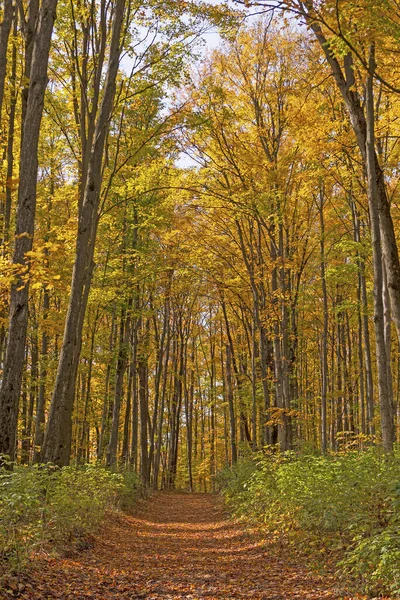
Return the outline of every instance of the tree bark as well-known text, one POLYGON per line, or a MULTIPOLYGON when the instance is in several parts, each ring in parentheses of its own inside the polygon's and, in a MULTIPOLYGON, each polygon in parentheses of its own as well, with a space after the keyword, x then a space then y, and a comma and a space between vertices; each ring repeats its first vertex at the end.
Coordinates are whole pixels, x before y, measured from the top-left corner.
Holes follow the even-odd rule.
POLYGON ((72 412, 74 403, 76 379, 81 347, 82 331, 94 266, 93 262, 99 215, 98 212, 101 192, 103 157, 105 144, 112 112, 121 50, 120 41, 124 14, 125 0, 117 0, 113 21, 108 65, 103 98, 95 131, 93 144, 90 155, 87 178, 82 207, 79 218, 75 260, 73 269, 71 291, 63 341, 45 437, 42 457, 44 462, 52 462, 58 465, 68 465, 70 458, 71 444, 72 412))
MULTIPOLYGON (((384 450, 391 453, 393 449, 394 428, 392 408, 393 400, 390 396, 390 390, 388 382, 387 359, 385 336, 383 294, 383 280, 382 257, 380 238, 379 215, 377 199, 378 191, 378 186, 375 149, 374 142, 374 112, 373 89, 373 79, 371 75, 367 78, 366 91, 367 128, 366 149, 366 160, 368 183, 368 200, 370 215, 373 257, 374 277, 374 314, 378 384, 381 419, 382 439, 384 450)), ((374 63, 374 50, 371 46, 370 53, 370 62, 374 63)))
POLYGON ((11 288, 8 339, 0 393, 0 454, 6 454, 14 460, 19 396, 21 388, 28 319, 29 275, 30 264, 26 257, 27 252, 31 251, 33 242, 36 207, 36 194, 38 163, 38 146, 45 91, 47 84, 47 70, 51 39, 56 12, 57 0, 43 0, 39 17, 38 30, 34 42, 26 116, 23 129, 23 137, 20 160, 20 180, 18 192, 18 205, 16 223, 16 235, 13 259, 17 272, 16 278, 11 288))
MULTIPOLYGON (((47 368, 46 364, 49 338, 45 327, 42 333, 39 367, 39 385, 35 424, 34 449, 34 463, 40 462, 40 453, 43 442, 45 421, 45 398, 46 386, 47 368)), ((44 326, 47 319, 50 306, 50 299, 48 290, 44 288, 43 295, 43 320, 44 326)))
POLYGON ((107 466, 112 467, 116 465, 117 457, 121 405, 123 394, 123 383, 127 364, 129 336, 130 332, 129 315, 127 318, 125 309, 122 309, 120 323, 119 344, 116 374, 115 390, 112 423, 111 432, 107 455, 107 466))
POLYGON ((322 376, 321 399, 321 449, 324 454, 327 450, 327 403, 328 381, 328 342, 329 324, 328 301, 326 279, 325 246, 324 200, 323 193, 321 189, 320 196, 319 208, 320 224, 320 257, 321 279, 323 302, 323 321, 322 344, 322 376))
MULTIPOLYGON (((140 471, 143 488, 146 490, 149 484, 149 472, 148 449, 148 391, 147 386, 148 368, 147 345, 146 340, 141 340, 142 346, 138 354, 139 397, 140 427, 141 470, 140 471)), ((147 329, 145 335, 147 334, 147 329)))
POLYGON ((234 399, 232 375, 232 365, 231 348, 229 342, 226 345, 226 381, 227 399, 229 411, 230 428, 231 450, 231 456, 232 464, 236 463, 238 458, 237 445, 236 420, 235 416, 234 403, 234 399))
POLYGON ((4 0, 3 9, 3 20, 0 26, 0 121, 1 119, 2 107, 3 103, 7 63, 8 42, 12 24, 14 10, 12 0, 4 0))

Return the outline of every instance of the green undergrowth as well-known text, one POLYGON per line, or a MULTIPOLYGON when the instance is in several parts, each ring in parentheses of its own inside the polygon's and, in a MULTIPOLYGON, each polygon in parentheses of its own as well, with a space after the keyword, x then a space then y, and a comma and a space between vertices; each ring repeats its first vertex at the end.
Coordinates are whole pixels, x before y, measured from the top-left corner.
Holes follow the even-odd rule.
POLYGON ((13 471, 0 470, 0 578, 19 571, 25 566, 28 559, 34 552, 44 548, 48 552, 73 552, 89 546, 92 535, 99 529, 109 512, 128 507, 134 501, 139 489, 139 483, 136 474, 128 471, 119 473, 111 472, 100 466, 93 466, 56 468, 50 465, 40 465, 30 467, 16 466, 13 471))
POLYGON ((310 454, 287 453, 243 459, 233 467, 220 473, 217 479, 219 487, 229 508, 236 516, 264 527, 271 537, 281 538, 301 549, 311 562, 323 566, 331 557, 334 562, 338 579, 344 578, 358 585, 362 592, 376 596, 388 594, 395 598, 400 598, 400 455, 398 451, 390 459, 374 448, 361 452, 349 452, 345 454, 325 456, 310 454))

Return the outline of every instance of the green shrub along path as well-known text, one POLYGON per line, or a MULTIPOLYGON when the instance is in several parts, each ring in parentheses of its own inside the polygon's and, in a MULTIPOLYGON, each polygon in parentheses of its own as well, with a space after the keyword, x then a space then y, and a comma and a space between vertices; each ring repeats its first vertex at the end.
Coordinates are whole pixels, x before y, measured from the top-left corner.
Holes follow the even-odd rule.
MULTIPOLYGON (((92 547, 63 558, 38 557, 31 566, 29 580, 17 597, 33 600, 57 599, 68 600, 125 600, 220 599, 285 600, 289 599, 316 600, 339 598, 335 592, 333 578, 312 575, 301 562, 288 558, 284 548, 271 544, 259 533, 250 530, 228 518, 217 496, 209 494, 159 493, 138 505, 133 514, 122 513, 107 520, 93 541, 92 547)), ((6 592, 1 598, 9 598, 6 592)))
POLYGON ((50 465, 29 467, 17 466, 14 471, 0 470, 0 584, 10 575, 21 573, 29 564, 29 559, 38 552, 62 553, 66 550, 73 551, 85 546, 92 534, 98 530, 107 515, 112 513, 135 497, 138 480, 134 473, 117 474, 96 466, 54 468, 50 465))
POLYGON ((219 484, 229 507, 234 514, 284 539, 298 550, 309 556, 309 561, 323 567, 329 562, 334 564, 336 579, 351 580, 354 586, 371 597, 379 597, 389 594, 394 597, 400 597, 400 457, 398 452, 390 457, 374 449, 361 452, 349 452, 337 455, 323 456, 316 454, 298 454, 291 452, 240 461, 234 468, 223 471, 219 476, 219 484))
POLYGON ((21 598, 27 600, 93 598, 98 600, 143 598, 150 600, 188 598, 274 600, 296 598, 304 600, 400 598, 400 458, 397 452, 390 457, 375 449, 322 456, 314 453, 296 452, 254 454, 219 473, 215 482, 220 494, 172 492, 157 492, 144 499, 139 493, 141 483, 133 472, 116 473, 99 466, 55 468, 51 466, 18 467, 12 472, 4 470, 0 473, 0 599, 21 598))

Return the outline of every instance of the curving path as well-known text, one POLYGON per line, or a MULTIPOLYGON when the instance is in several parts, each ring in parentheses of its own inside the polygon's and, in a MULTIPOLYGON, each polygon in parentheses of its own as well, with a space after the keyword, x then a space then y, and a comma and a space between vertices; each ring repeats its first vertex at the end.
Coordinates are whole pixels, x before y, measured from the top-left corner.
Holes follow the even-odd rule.
POLYGON ((302 600, 339 599, 334 590, 334 582, 327 577, 323 579, 311 574, 301 565, 288 559, 285 550, 267 543, 257 534, 226 518, 217 498, 207 494, 194 494, 162 493, 154 496, 146 502, 141 503, 135 514, 122 514, 105 527, 92 547, 69 559, 44 558, 34 564, 30 589, 27 596, 30 600, 59 599, 129 600, 140 599, 153 600, 196 599, 220 600, 224 599, 279 600, 295 599, 302 600))

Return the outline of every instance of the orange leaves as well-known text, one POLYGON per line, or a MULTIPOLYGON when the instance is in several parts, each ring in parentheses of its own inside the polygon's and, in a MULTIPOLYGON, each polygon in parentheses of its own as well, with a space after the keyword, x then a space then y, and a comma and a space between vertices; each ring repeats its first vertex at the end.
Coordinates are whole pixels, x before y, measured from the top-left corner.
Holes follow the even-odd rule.
POLYGON ((140 504, 134 515, 124 515, 105 525, 105 529, 98 537, 94 548, 68 559, 51 559, 42 556, 35 559, 29 583, 29 597, 22 590, 19 596, 0 595, 2 599, 17 597, 32 600, 56 599, 127 600, 139 599, 154 600, 197 600, 204 598, 211 600, 288 600, 292 598, 300 600, 333 600, 339 596, 332 590, 334 582, 329 576, 321 577, 309 574, 293 553, 289 557, 287 549, 262 538, 257 532, 247 530, 241 525, 227 519, 215 496, 204 494, 164 494, 157 495, 140 504))
POLYGON ((298 418, 302 415, 299 411, 292 409, 288 409, 280 407, 273 407, 268 410, 269 418, 265 425, 273 425, 282 424, 285 418, 298 418))

